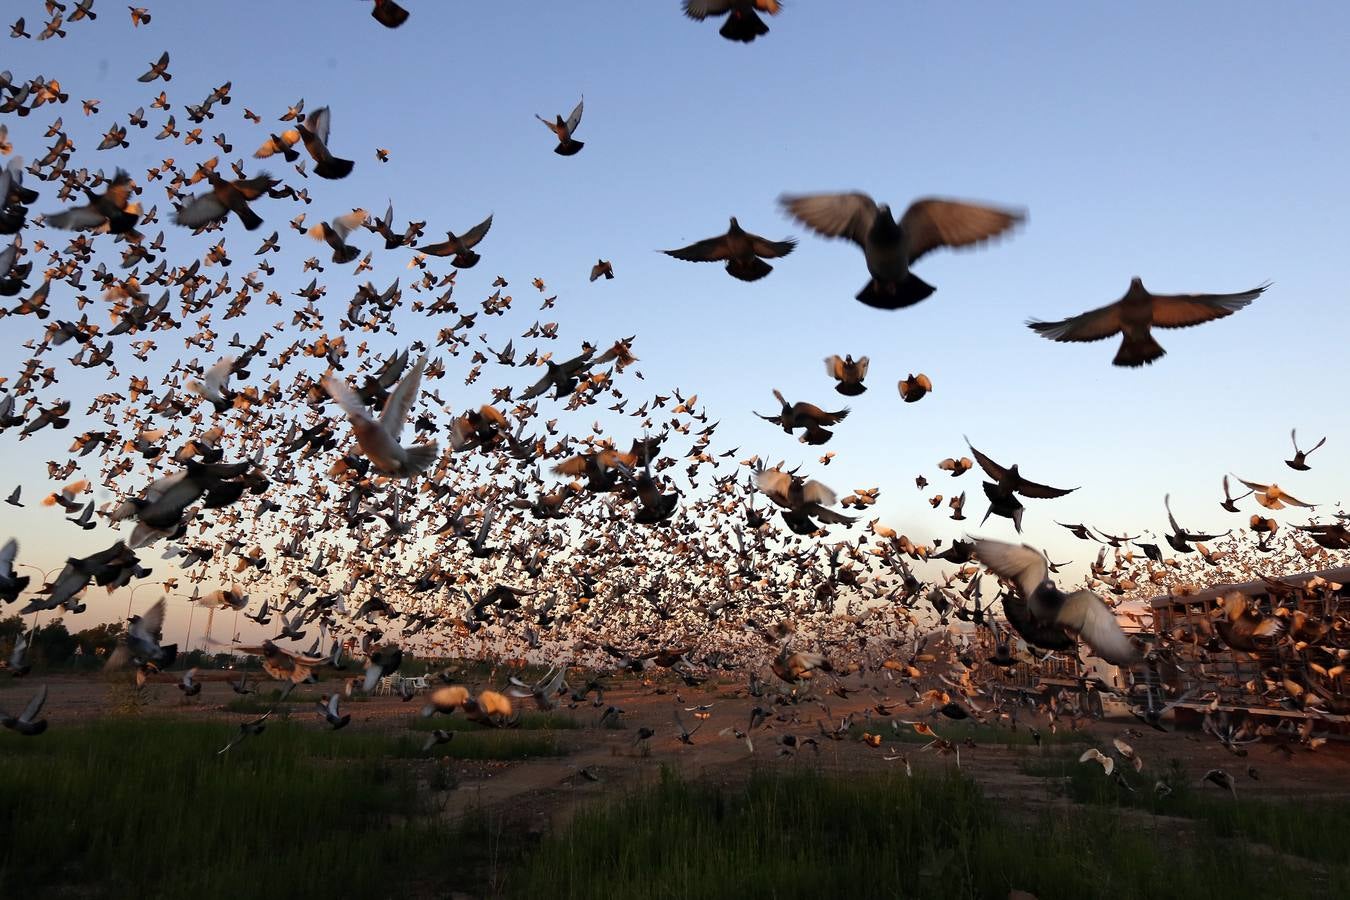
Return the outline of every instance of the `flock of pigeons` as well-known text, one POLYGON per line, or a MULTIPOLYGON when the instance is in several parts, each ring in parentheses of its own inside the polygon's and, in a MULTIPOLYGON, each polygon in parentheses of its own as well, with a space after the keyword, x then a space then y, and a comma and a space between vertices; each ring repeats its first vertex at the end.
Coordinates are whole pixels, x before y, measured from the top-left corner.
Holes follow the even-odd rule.
MULTIPOLYGON (((16 156, 0 117, 0 234, 13 236, 0 255, 3 331, 22 362, 0 381, 0 439, 15 442, 77 422, 68 460, 47 463, 56 489, 40 502, 64 510, 74 527, 122 529, 106 550, 69 560, 44 584, 23 573, 15 539, 0 547, 0 602, 27 613, 81 614, 91 585, 112 591, 142 583, 277 630, 272 639, 234 649, 260 656, 268 674, 293 686, 363 659, 362 690, 397 670, 405 652, 522 657, 534 654, 632 672, 664 667, 694 685, 716 671, 772 670, 776 688, 751 675, 751 693, 797 704, 816 682, 845 697, 880 671, 878 711, 927 704, 946 718, 1016 719, 1015 702, 989 698, 999 671, 1087 644, 1092 654, 1118 665, 1204 664, 1215 647, 1287 643, 1303 675, 1228 687, 1304 706, 1333 705, 1350 642, 1339 585, 1324 584, 1326 616, 1255 610, 1239 594, 1213 611, 1210 633, 1130 635, 1111 606, 1144 590, 1186 592, 1212 569, 1259 574, 1278 562, 1312 569, 1350 548, 1346 516, 1287 528, 1260 512, 1235 534, 1185 531, 1167 509, 1169 555, 1150 534, 1111 535, 1082 524, 1063 526, 1101 547, 1085 586, 1066 594, 1051 578, 1060 566, 1032 547, 989 540, 911 540, 878 521, 834 539, 878 501, 879 487, 859 487, 844 497, 798 470, 713 443, 717 426, 692 393, 642 391, 633 336, 612 335, 558 354, 559 323, 539 321, 505 341, 485 331, 517 303, 500 275, 480 301, 457 296, 461 274, 479 264, 494 218, 432 241, 426 223, 350 210, 314 217, 304 179, 342 180, 355 169, 350 143, 333 142, 332 109, 297 103, 272 120, 243 108, 254 157, 290 167, 283 178, 230 158, 239 133, 208 135, 235 105, 229 81, 194 102, 169 97, 172 61, 166 51, 139 75, 146 103, 110 125, 95 153, 152 140, 181 140, 202 158, 184 165, 170 158, 140 174, 89 168, 62 125, 74 102, 57 80, 0 73, 0 116, 55 114, 30 164, 16 156), (268 286, 285 232, 327 248, 302 263, 310 284, 287 297, 268 286), (324 271, 372 272, 377 252, 408 266, 410 282, 363 283, 342 301, 329 296, 324 271), (595 406, 632 421, 616 435, 600 424, 573 435, 559 421, 595 406), (498 378, 481 403, 455 408, 442 394, 455 376, 472 388, 490 371, 498 378), (70 370, 106 373, 108 388, 76 402, 60 389, 70 370), (210 237, 207 251, 184 259, 163 228, 210 237), (925 634, 956 619, 975 630, 935 651, 925 634), (281 317, 249 338, 228 331, 262 306, 281 317), (379 356, 364 335, 416 333, 403 351, 379 356), (161 378, 138 374, 179 340, 183 348, 161 378), (88 496, 96 487, 115 496, 102 506, 88 496)), ((786 213, 819 236, 848 238, 862 249, 869 277, 856 299, 890 311, 921 302, 936 290, 910 270, 929 251, 981 245, 1025 222, 1025 212, 948 199, 917 199, 899 216, 861 192, 781 197, 786 213)), ((1151 329, 1196 325, 1234 313, 1263 293, 1157 295, 1136 278, 1120 301, 1032 330, 1056 342, 1122 338, 1115 365, 1148 365, 1164 355, 1151 329)), ((567 686, 560 666, 541 683, 473 694, 457 684, 435 690, 427 710, 508 725, 518 700, 583 702, 591 691, 567 686)), ((970 455, 942 460, 934 471, 957 479, 978 465, 989 510, 1021 530, 1025 499, 1052 500, 1073 491, 1033 481, 966 442, 970 455)), ((720 263, 739 281, 763 279, 797 244, 749 233, 733 217, 726 233, 666 252, 677 260, 720 263)), ((164 643, 165 599, 132 618, 109 664, 147 676, 174 663, 177 647, 164 643)), ((725 16, 721 36, 746 44, 766 34, 777 0, 684 0, 690 19, 725 16)), ((850 409, 829 410, 773 392, 780 410, 761 417, 809 445, 826 445, 850 409)), ((867 391, 868 358, 826 358, 827 382, 847 398, 867 391)), ((1225 511, 1249 495, 1266 511, 1309 506, 1273 483, 1240 480, 1251 493, 1234 498, 1223 478, 1225 511)), ((96 15, 93 0, 49 1, 41 41, 96 15)), ((583 101, 566 117, 542 118, 563 157, 579 153, 583 101)), ((23 735, 42 732, 43 687, 23 713, 0 721, 23 735)), ((915 403, 934 390, 928 375, 913 372, 899 384, 903 401, 915 403)), ((397 29, 411 14, 392 0, 374 0, 373 18, 397 29)), ((1153 690, 1130 697, 1150 725, 1161 715, 1153 690)), ((345 726, 336 694, 320 705, 330 727, 345 726)), ((28 673, 22 637, 8 662, 12 676, 28 673)), ((965 492, 946 499, 953 521, 964 521, 965 492)), ((541 313, 559 301, 536 277, 541 313)), ((1304 472, 1311 450, 1297 447, 1288 467, 1304 472)), ((599 260, 590 280, 615 278, 612 262, 599 260)), ((151 12, 132 7, 132 26, 149 26, 151 12)), ((238 738, 260 732, 267 716, 244 725, 238 738)), ((201 688, 190 671, 180 686, 189 697, 201 688)), ((99 100, 83 100, 84 116, 100 115, 99 100)), ((31 36, 20 18, 13 38, 31 36)), ((21 487, 6 502, 26 505, 21 487)))

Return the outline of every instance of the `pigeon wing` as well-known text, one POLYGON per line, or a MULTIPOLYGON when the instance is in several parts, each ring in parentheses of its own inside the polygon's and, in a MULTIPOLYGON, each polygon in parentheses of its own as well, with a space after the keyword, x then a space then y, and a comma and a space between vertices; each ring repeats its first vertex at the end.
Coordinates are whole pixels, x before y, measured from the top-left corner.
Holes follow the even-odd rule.
POLYGON ((490 229, 493 221, 493 216, 489 215, 484 221, 460 237, 460 243, 464 248, 469 249, 477 245, 486 235, 490 229))
POLYGON ((1030 597, 1047 578, 1048 566, 1045 556, 1041 552, 1026 544, 1019 545, 993 540, 976 540, 975 545, 975 556, 996 575, 1013 580, 1023 598, 1030 597))
POLYGON ((325 106, 311 112, 306 119, 306 128, 317 136, 321 143, 327 145, 329 138, 331 122, 331 113, 329 107, 325 106))
POLYGON ((702 240, 682 248, 664 251, 668 255, 681 260, 693 262, 704 262, 723 261, 731 258, 728 243, 724 235, 702 240))
POLYGON ((385 430, 395 441, 399 439, 404 423, 417 397, 424 368, 426 364, 426 357, 422 356, 411 371, 405 376, 392 393, 379 420, 385 430))
POLYGON ((997 481, 1003 478, 1007 470, 1000 466, 984 454, 972 446, 967 438, 968 446, 977 461, 989 477, 997 481))
POLYGON ((45 702, 48 692, 48 688, 46 684, 42 684, 19 718, 21 722, 31 723, 40 712, 45 702))
POLYGON ((911 264, 929 251, 942 247, 964 247, 979 244, 1006 231, 1026 219, 1022 211, 1001 209, 958 201, 927 198, 916 201, 907 209, 900 222, 908 259, 911 264))
POLYGON ((1248 291, 1229 294, 1153 295, 1153 326, 1165 328, 1176 328, 1187 327, 1227 316, 1248 305, 1268 288, 1270 284, 1264 284, 1248 291))
POLYGON ((1113 303, 1075 316, 1052 322, 1033 320, 1026 322, 1029 328, 1048 339, 1060 342, 1091 342, 1108 338, 1119 333, 1122 328, 1119 303, 1113 303))
POLYGON ((768 240, 758 235, 749 235, 753 252, 758 256, 764 258, 779 258, 790 254, 797 244, 796 239, 788 238, 777 242, 768 240))
POLYGON ((343 410, 352 420, 372 421, 371 415, 359 398, 348 386, 344 380, 326 374, 321 380, 321 385, 329 395, 343 410))
POLYGON ((1028 498, 1037 499, 1052 499, 1064 496, 1072 492, 1078 488, 1066 489, 1061 489, 1021 479, 1017 488, 1017 492, 1028 498))
POLYGON ((190 201, 178 210, 175 217, 177 224, 191 228, 197 228, 219 219, 226 215, 229 209, 215 196, 213 191, 198 196, 190 201))
POLYGON ((827 237, 844 237, 862 247, 878 212, 876 204, 871 197, 860 192, 825 194, 780 197, 780 204, 796 219, 817 233, 827 237))
POLYGON ((579 125, 582 117, 584 104, 584 96, 578 103, 569 116, 565 124, 566 129, 569 136, 574 132, 579 125))
POLYGON ((94 228, 106 221, 106 217, 93 205, 74 208, 44 217, 45 223, 54 227, 67 230, 80 230, 94 228))
POLYGON ((1069 595, 1057 615, 1057 622, 1068 627, 1079 634, 1091 647, 1095 655, 1115 665, 1125 665, 1137 659, 1136 649, 1125 634, 1114 614, 1099 597, 1090 591, 1080 590, 1069 595))
POLYGON ((139 629, 157 641, 162 634, 163 625, 166 608, 165 598, 161 597, 141 618, 139 629))

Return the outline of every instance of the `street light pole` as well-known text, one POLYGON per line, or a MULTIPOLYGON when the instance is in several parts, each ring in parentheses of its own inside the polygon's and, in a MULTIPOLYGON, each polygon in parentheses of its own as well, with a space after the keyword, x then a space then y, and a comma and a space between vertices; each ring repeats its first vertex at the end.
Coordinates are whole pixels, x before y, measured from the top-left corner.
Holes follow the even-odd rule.
POLYGON ((127 612, 125 618, 130 619, 132 603, 136 592, 146 587, 153 587, 158 586, 159 582, 142 582, 131 589, 128 600, 127 612))
MULTIPOLYGON (((14 566, 31 569, 42 574, 43 586, 48 583, 51 573, 56 572, 65 565, 54 567, 45 571, 33 565, 25 563, 14 563, 14 566)), ((31 627, 32 632, 36 630, 38 617, 43 610, 35 610, 33 623, 31 627)), ((33 589, 34 594, 41 588, 33 589)))
POLYGON ((215 606, 211 606, 208 611, 208 620, 206 628, 206 634, 203 640, 203 651, 205 651, 206 646, 210 643, 211 639, 214 618, 215 606))
POLYGON ((185 652, 191 652, 191 646, 190 640, 193 621, 195 617, 195 608, 197 604, 190 595, 180 594, 174 595, 185 597, 189 600, 190 612, 189 624, 187 630, 184 641, 184 646, 185 652))
POLYGON ((193 595, 180 592, 174 592, 166 596, 178 598, 183 598, 189 600, 190 610, 189 622, 183 643, 183 657, 192 650, 190 642, 193 622, 195 615, 195 611, 196 603, 193 595))

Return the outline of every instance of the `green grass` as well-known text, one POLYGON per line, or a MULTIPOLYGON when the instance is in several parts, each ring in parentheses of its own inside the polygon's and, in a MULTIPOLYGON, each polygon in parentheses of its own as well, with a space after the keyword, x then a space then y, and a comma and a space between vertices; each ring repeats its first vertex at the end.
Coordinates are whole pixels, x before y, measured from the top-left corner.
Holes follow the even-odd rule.
POLYGON ((424 732, 350 729, 334 733, 306 721, 269 720, 266 731, 219 755, 235 724, 142 716, 62 724, 31 740, 0 731, 0 884, 21 886, 23 896, 63 898, 235 898, 239 896, 332 897, 335 883, 343 895, 414 900, 462 891, 472 896, 648 898, 839 896, 1002 899, 1014 887, 1046 900, 1347 896, 1350 888, 1342 837, 1350 806, 1344 802, 1270 803, 1202 791, 1196 774, 1173 769, 1174 793, 1168 802, 1153 799, 1151 769, 1138 795, 1127 795, 1063 752, 1026 757, 1023 766, 1062 779, 1074 805, 1044 810, 988 799, 972 779, 959 773, 906 777, 897 771, 833 778, 810 772, 758 771, 738 787, 685 782, 666 771, 656 786, 608 796, 539 844, 489 812, 471 810, 450 825, 442 816, 460 773, 450 759, 518 759, 559 754, 560 729, 465 730, 423 755, 424 732))
POLYGON ((236 731, 231 725, 151 718, 54 727, 37 739, 0 735, 0 877, 0 881, 32 897, 236 898, 241 894, 301 897, 332 896, 332 878, 340 878, 343 892, 374 897, 394 896, 456 852, 456 835, 414 817, 423 807, 411 766, 389 762, 390 738, 376 733, 326 732, 277 721, 222 756, 216 754, 236 731))
MULTIPOLYGON (((1139 774, 1128 768, 1123 772, 1134 793, 1105 777, 1099 765, 1078 763, 1077 756, 1054 756, 1037 760, 1024 760, 1021 768, 1028 774, 1062 779, 1064 793, 1078 803, 1099 807, 1137 809, 1151 814, 1191 819, 1206 829, 1215 839, 1239 839, 1258 842, 1278 851, 1321 863, 1344 864, 1347 858, 1344 840, 1344 823, 1350 820, 1350 801, 1316 798, 1316 802, 1271 801, 1248 796, 1247 789, 1256 784, 1246 776, 1246 761, 1237 760, 1225 769, 1237 780, 1237 798, 1202 780, 1205 770, 1189 771, 1175 758, 1163 766, 1147 766, 1139 774), (1171 795, 1160 796, 1153 787, 1160 779, 1172 789, 1171 795)), ((1350 866, 1342 865, 1342 877, 1350 878, 1350 866)))
POLYGON ((1315 897, 1340 882, 1316 884, 1303 871, 1291 872, 1276 858, 1253 858, 1220 841, 1178 845, 1169 834, 1128 821, 1117 812, 1096 808, 1021 816, 984 797, 973 781, 960 777, 867 776, 832 780, 813 774, 759 775, 741 789, 695 785, 667 775, 659 786, 580 813, 567 830, 548 839, 526 859, 507 887, 513 896, 658 898, 819 896, 947 898, 1005 898, 1011 888, 1029 891, 1042 900, 1140 897, 1161 898, 1229 898, 1237 896, 1315 897))
MULTIPOLYGON (((933 738, 919 733, 900 719, 926 722, 940 738, 960 743, 972 739, 977 746, 1018 747, 1034 747, 1034 740, 1026 727, 1019 727, 1015 732, 1007 727, 982 724, 968 720, 954 721, 940 716, 935 718, 917 714, 912 716, 897 715, 892 719, 875 719, 869 724, 855 722, 850 728, 849 737, 860 740, 865 732, 882 735, 883 743, 911 743, 928 744, 933 738), (892 727, 891 721, 895 722, 898 729, 892 727)), ((1042 745, 1084 745, 1097 743, 1094 737, 1086 733, 1063 730, 1053 734, 1047 729, 1040 729, 1042 745)))
POLYGON ((452 741, 434 746, 424 753, 422 749, 425 743, 425 736, 405 734, 397 738, 390 751, 395 756, 402 758, 443 757, 465 760, 521 760, 565 755, 566 751, 551 732, 519 732, 503 730, 477 732, 457 731, 452 741))
POLYGON ((435 730, 462 732, 536 731, 575 730, 583 726, 574 716, 559 712, 523 712, 517 722, 507 729, 501 729, 471 721, 459 714, 424 717, 420 715, 421 705, 414 706, 415 700, 408 704, 410 716, 406 723, 406 727, 419 731, 429 732, 435 730))
MULTIPOLYGON (((260 691, 238 696, 226 703, 223 708, 228 712, 254 714, 261 714, 281 704, 283 709, 300 704, 312 704, 333 692, 329 691, 296 688, 283 698, 281 690, 260 691)), ((344 706, 352 700, 344 697, 342 702, 344 706)))

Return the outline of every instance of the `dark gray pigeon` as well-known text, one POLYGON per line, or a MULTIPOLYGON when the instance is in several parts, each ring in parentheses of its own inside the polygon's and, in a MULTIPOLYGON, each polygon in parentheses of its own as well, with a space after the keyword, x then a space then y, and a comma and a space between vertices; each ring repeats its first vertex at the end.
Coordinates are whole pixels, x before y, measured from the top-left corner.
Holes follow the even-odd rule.
POLYGON ((823 236, 847 238, 863 249, 871 280, 856 297, 863 303, 877 308, 896 309, 919 303, 936 289, 911 273, 909 267, 927 253, 941 247, 964 247, 982 243, 1007 231, 1026 219, 1023 212, 943 199, 927 198, 913 202, 897 222, 886 204, 879 205, 865 193, 853 192, 780 197, 780 202, 791 216, 823 236))

